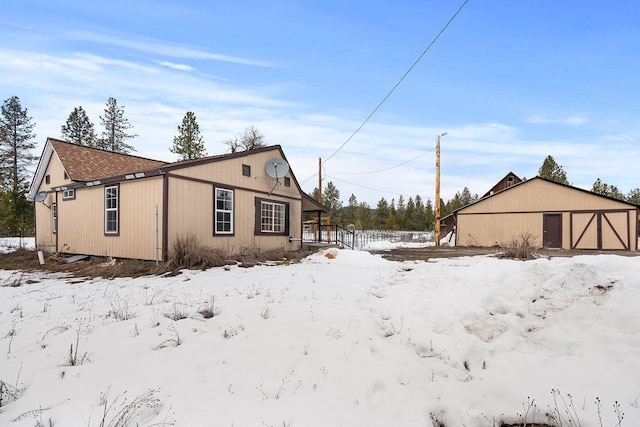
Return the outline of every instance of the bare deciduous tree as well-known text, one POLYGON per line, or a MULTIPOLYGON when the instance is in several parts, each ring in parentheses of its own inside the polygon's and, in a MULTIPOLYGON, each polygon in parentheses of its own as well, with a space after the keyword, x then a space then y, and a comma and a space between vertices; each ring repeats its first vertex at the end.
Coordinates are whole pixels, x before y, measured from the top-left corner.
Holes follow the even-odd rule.
POLYGON ((225 143, 229 148, 230 152, 233 153, 261 148, 267 146, 264 142, 264 137, 256 127, 250 126, 244 130, 243 135, 237 135, 225 141, 225 143))

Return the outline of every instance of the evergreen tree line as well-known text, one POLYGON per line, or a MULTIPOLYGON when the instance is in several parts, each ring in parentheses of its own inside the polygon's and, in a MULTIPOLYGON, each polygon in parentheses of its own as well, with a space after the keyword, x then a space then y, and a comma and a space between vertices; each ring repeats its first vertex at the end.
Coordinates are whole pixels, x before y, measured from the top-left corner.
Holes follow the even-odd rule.
MULTIPOLYGON (((413 231, 432 231, 435 226, 435 208, 430 198, 425 203, 420 195, 410 196, 406 201, 403 195, 399 196, 397 202, 394 198, 388 201, 383 197, 377 203, 375 208, 371 208, 367 202, 358 202, 357 197, 351 193, 347 206, 343 207, 339 191, 333 182, 328 182, 322 194, 322 202, 329 210, 328 215, 332 224, 338 224, 344 226, 354 225, 356 229, 362 230, 373 229, 413 231)), ((446 202, 441 199, 441 219, 455 210, 478 200, 478 195, 473 193, 465 186, 462 191, 457 192, 453 198, 446 202)), ((318 201, 318 187, 312 191, 312 197, 318 201)), ((313 214, 306 219, 314 219, 313 214)))

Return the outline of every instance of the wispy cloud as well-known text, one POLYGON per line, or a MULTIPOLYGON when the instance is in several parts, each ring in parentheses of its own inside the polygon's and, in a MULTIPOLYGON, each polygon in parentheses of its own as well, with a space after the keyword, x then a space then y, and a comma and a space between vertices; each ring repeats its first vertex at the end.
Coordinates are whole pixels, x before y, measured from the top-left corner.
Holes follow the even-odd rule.
POLYGON ((104 33, 81 31, 72 31, 67 34, 68 38, 78 41, 86 41, 136 50, 142 52, 149 53, 177 58, 187 58, 197 60, 210 60, 233 63, 252 66, 265 67, 273 67, 274 65, 269 62, 210 52, 203 50, 171 43, 151 39, 130 37, 123 35, 112 35, 104 33))
POLYGON ((166 61, 162 61, 157 60, 153 61, 159 65, 176 70, 183 71, 191 71, 195 70, 194 68, 188 65, 184 64, 178 64, 166 61))
POLYGON ((574 126, 580 125, 588 123, 589 119, 585 113, 577 113, 572 115, 561 117, 552 117, 545 115, 533 115, 524 120, 528 123, 535 124, 556 124, 574 126))

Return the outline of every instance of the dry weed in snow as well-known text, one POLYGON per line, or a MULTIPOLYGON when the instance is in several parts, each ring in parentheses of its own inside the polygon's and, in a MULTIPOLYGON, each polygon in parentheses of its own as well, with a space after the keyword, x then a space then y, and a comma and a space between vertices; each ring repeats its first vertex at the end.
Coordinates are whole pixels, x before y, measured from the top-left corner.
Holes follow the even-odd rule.
POLYGON ((369 426, 483 426, 543 423, 592 427, 640 426, 640 257, 602 255, 517 261, 485 256, 403 262, 388 261, 365 252, 333 249, 307 257, 297 264, 184 270, 178 276, 77 280, 61 275, 0 270, 0 425, 32 427, 36 424, 60 426, 98 426, 103 424, 206 426, 214 425, 369 426))

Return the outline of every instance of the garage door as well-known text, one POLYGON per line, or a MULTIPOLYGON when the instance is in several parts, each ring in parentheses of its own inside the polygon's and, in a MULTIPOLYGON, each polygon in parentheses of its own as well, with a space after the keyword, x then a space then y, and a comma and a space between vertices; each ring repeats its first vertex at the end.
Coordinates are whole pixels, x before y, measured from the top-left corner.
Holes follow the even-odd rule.
POLYGON ((608 212, 585 212, 571 213, 571 249, 612 250, 629 250, 630 236, 629 231, 629 220, 627 211, 612 211, 608 212))

